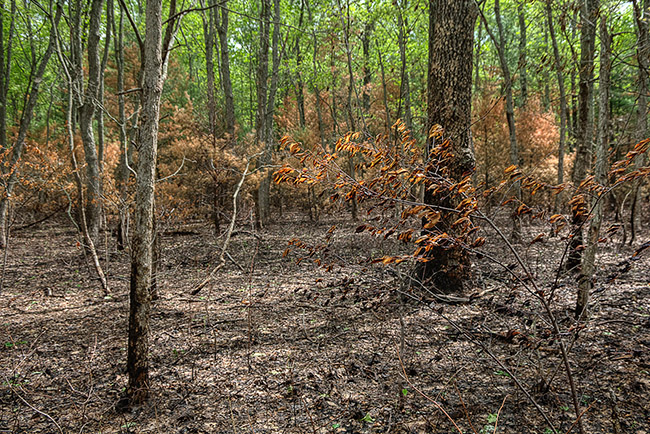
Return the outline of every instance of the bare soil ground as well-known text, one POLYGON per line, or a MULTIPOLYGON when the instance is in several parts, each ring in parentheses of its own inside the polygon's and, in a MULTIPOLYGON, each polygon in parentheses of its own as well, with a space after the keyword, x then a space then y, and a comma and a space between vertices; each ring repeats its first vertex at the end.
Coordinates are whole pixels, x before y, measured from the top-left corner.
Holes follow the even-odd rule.
MULTIPOLYGON (((556 339, 539 304, 500 267, 476 258, 471 304, 418 303, 401 295, 396 271, 380 266, 368 266, 363 259, 400 249, 393 243, 353 233, 356 225, 342 221, 312 223, 293 216, 254 234, 243 226, 228 249, 233 258, 210 285, 193 297, 189 292, 216 264, 220 242, 205 225, 190 225, 164 232, 159 284, 161 297, 154 304, 151 326, 151 403, 123 414, 114 409, 126 383, 125 372, 128 306, 128 254, 111 249, 101 254, 113 291, 112 297, 104 299, 73 233, 65 224, 49 223, 14 234, 9 248, 4 291, 0 298, 0 433, 457 433, 450 419, 465 433, 504 433, 552 433, 527 396, 515 387, 513 374, 559 432, 576 431, 574 409, 556 339), (296 254, 282 257, 288 240, 294 237, 313 242, 321 241, 331 224, 339 225, 331 245, 332 258, 348 266, 328 272, 306 260, 296 265, 296 254)), ((634 250, 607 244, 599 258, 599 276, 593 292, 592 316, 584 328, 574 328, 572 310, 576 284, 574 275, 563 276, 554 307, 567 346, 587 433, 650 433, 650 263, 647 253, 613 283, 606 280, 634 250)), ((557 238, 521 250, 542 286, 552 283, 563 245, 557 238)), ((492 251, 510 266, 511 261, 500 246, 492 251)))

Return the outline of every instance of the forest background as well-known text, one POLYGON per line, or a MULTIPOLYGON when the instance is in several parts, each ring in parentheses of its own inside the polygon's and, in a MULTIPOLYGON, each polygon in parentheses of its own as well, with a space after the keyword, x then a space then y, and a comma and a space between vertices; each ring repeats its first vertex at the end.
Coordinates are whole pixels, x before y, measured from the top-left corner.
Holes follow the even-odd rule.
MULTIPOLYGON (((341 1, 276 0, 185 3, 172 0, 160 3, 159 50, 150 51, 159 63, 156 79, 149 83, 146 66, 149 5, 125 0, 50 2, 4 0, 0 9, 0 140, 3 194, 0 198, 0 243, 5 249, 5 266, 13 231, 20 232, 62 215, 75 230, 107 298, 112 293, 99 246, 115 235, 115 249, 131 251, 134 270, 155 267, 158 250, 141 247, 158 242, 157 229, 208 221, 215 236, 227 234, 219 260, 221 268, 235 221, 261 229, 297 210, 314 222, 327 215, 349 212, 351 221, 364 220, 355 230, 384 236, 391 226, 368 225, 366 218, 377 209, 357 202, 361 186, 377 181, 371 157, 380 160, 386 156, 369 145, 403 147, 427 162, 433 138, 445 136, 430 123, 432 50, 437 48, 430 34, 438 12, 449 1, 341 1), (156 195, 147 199, 137 182, 145 180, 142 161, 151 159, 148 188, 156 195), (148 134, 156 140, 152 155, 141 139, 148 134), (336 171, 334 178, 325 176, 323 168, 336 171), (155 225, 143 239, 146 222, 155 225), (147 203, 153 216, 137 208, 147 203)), ((646 1, 550 1, 491 0, 459 2, 475 13, 472 52, 458 54, 471 60, 473 73, 464 86, 471 94, 471 151, 475 159, 470 192, 460 178, 448 188, 470 196, 470 206, 504 210, 510 246, 545 241, 541 234, 522 234, 521 216, 530 215, 550 223, 550 234, 565 230, 566 253, 586 251, 584 258, 567 256, 580 271, 576 317, 582 321, 593 285, 595 247, 616 235, 622 245, 631 244, 635 258, 647 247, 640 234, 647 219, 648 199, 646 158, 650 4, 646 1), (603 214, 612 222, 605 236, 599 233, 603 214)), ((460 232, 477 248, 483 243, 468 220, 460 232)), ((390 265, 423 256, 417 252, 411 256, 387 255, 374 261, 390 265)), ((410 182, 409 198, 430 205, 425 190, 410 182)), ((575 425, 582 431, 579 395, 571 389, 575 425)), ((129 395, 135 392, 138 367, 129 363, 129 395)), ((568 359, 560 342, 568 380, 572 382, 568 359)), ((133 285, 150 290, 151 280, 144 280, 133 285)), ((314 246, 308 257, 324 251, 314 246)), ((292 246, 310 250, 295 239, 292 246)), ((543 307, 547 296, 536 292, 543 307)))

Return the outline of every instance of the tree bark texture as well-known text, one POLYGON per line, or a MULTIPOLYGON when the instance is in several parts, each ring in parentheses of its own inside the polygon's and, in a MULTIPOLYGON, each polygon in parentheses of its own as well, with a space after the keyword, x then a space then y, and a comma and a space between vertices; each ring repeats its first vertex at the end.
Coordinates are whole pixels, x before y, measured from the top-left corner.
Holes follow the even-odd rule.
POLYGON ((147 398, 149 386, 149 361, 148 356, 149 322, 151 298, 153 226, 155 175, 156 169, 158 125, 160 102, 164 80, 164 72, 162 43, 162 2, 154 1, 146 1, 146 25, 144 71, 142 85, 142 110, 137 148, 138 153, 136 191, 135 228, 132 245, 130 293, 129 334, 127 365, 128 379, 127 394, 129 402, 136 404, 144 402, 147 398))
MULTIPOLYGON (((585 179, 591 168, 593 144, 593 122, 594 118, 593 99, 593 88, 595 41, 598 6, 598 0, 583 0, 583 5, 581 9, 580 61, 578 107, 578 119, 576 139, 577 144, 576 153, 573 169, 572 180, 575 185, 579 184, 585 179)), ((566 264, 566 269, 576 269, 581 263, 581 252, 580 248, 583 244, 583 233, 582 228, 586 215, 574 212, 579 208, 574 208, 573 221, 574 226, 569 255, 566 264)))
POLYGON ((223 2, 224 7, 220 7, 216 9, 215 20, 220 46, 220 75, 222 87, 224 92, 225 112, 225 130, 228 135, 229 144, 234 144, 236 140, 235 129, 235 106, 232 86, 230 64, 230 54, 228 40, 229 13, 227 0, 223 2))
MULTIPOLYGON (((88 28, 87 56, 88 70, 88 80, 81 100, 82 104, 78 107, 80 132, 83 145, 86 165, 86 204, 80 206, 85 206, 89 235, 96 246, 98 240, 101 215, 101 182, 99 158, 93 125, 94 118, 100 85, 100 55, 99 51, 101 19, 103 8, 103 0, 92 0, 88 28)), ((79 89, 83 88, 83 82, 80 71, 83 56, 79 56, 77 68, 79 89)), ((81 39, 81 34, 77 32, 77 37, 81 39)))
MULTIPOLYGON (((427 91, 427 123, 429 130, 436 124, 445 127, 445 136, 451 140, 453 152, 455 156, 449 175, 457 182, 472 174, 475 165, 470 128, 471 122, 472 63, 474 43, 474 29, 478 11, 473 0, 430 0, 429 45, 429 71, 427 91)), ((470 259, 468 253, 458 246, 453 246, 447 249, 436 249, 432 253, 433 259, 415 272, 422 281, 429 281, 439 290, 445 292, 461 292, 470 272, 470 259)), ((454 199, 435 197, 428 189, 425 195, 425 203, 455 207, 455 203, 446 203, 454 199)), ((453 232, 450 221, 440 221, 440 229, 453 232)))
POLYGON ((593 121, 594 117, 593 102, 593 87, 595 42, 598 7, 598 0, 583 0, 583 5, 580 11, 581 20, 579 85, 578 104, 578 126, 576 139, 577 145, 576 156, 574 164, 572 180, 576 185, 583 181, 591 167, 591 163, 593 144, 593 121))
MULTIPOLYGON (((270 9, 271 5, 269 0, 262 0, 261 5, 259 31, 260 48, 258 53, 257 82, 257 103, 256 136, 257 143, 262 146, 262 155, 258 163, 263 168, 271 163, 271 149, 268 140, 266 127, 267 123, 266 117, 268 113, 268 57, 270 38, 270 9)), ((269 207, 270 182, 263 171, 257 194, 257 222, 260 226, 266 224, 268 217, 269 207)))
POLYGON ((212 142, 215 143, 217 134, 216 127, 216 107, 215 84, 214 52, 215 22, 215 14, 219 12, 215 10, 216 8, 213 0, 209 2, 210 9, 207 12, 207 20, 203 16, 203 27, 205 48, 207 99, 207 106, 209 127, 208 131, 211 135, 212 142))
MULTIPOLYGON (((612 57, 611 52, 612 38, 608 31, 606 18, 604 14, 600 22, 600 39, 601 43, 600 54, 599 89, 599 114, 596 143, 596 159, 594 171, 594 180, 604 188, 607 182, 608 161, 607 156, 610 116, 610 98, 612 57)), ((595 267, 595 259, 598 248, 598 243, 603 215, 603 202, 599 194, 591 200, 592 217, 589 224, 586 247, 582 257, 581 272, 578 279, 579 285, 575 313, 575 317, 579 319, 586 319, 588 310, 589 294, 593 287, 593 282, 595 267)))
POLYGON ((119 193, 120 203, 118 204, 119 210, 119 216, 117 230, 117 250, 123 250, 128 244, 129 210, 127 189, 128 181, 130 176, 129 163, 129 145, 127 139, 127 121, 126 116, 124 88, 124 37, 123 18, 124 12, 121 10, 118 26, 114 31, 115 35, 115 58, 117 73, 118 107, 119 134, 120 148, 120 158, 116 176, 117 186, 119 193))
MULTIPOLYGON (((637 34, 638 89, 636 137, 636 141, 638 142, 648 137, 648 123, 647 119, 648 113, 648 74, 650 63, 650 36, 648 19, 650 19, 650 2, 647 0, 634 0, 633 5, 637 34)), ((642 180, 637 180, 633 187, 630 217, 630 245, 636 240, 636 236, 641 227, 642 203, 642 199, 641 190, 642 180)), ((635 170, 644 166, 647 159, 646 155, 642 154, 635 158, 635 170)))

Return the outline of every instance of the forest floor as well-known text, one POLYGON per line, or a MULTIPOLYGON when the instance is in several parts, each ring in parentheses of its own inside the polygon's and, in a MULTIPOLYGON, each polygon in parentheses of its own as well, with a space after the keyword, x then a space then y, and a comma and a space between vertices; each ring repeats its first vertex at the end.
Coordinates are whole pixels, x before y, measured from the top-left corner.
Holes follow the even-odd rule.
MULTIPOLYGON (((355 233, 356 223, 330 220, 315 224, 295 215, 254 234, 249 228, 238 227, 229 249, 232 259, 197 296, 190 293, 217 263, 220 242, 206 225, 196 224, 164 229, 162 240, 163 256, 159 274, 160 297, 153 305, 150 336, 151 396, 149 405, 119 413, 115 406, 126 384, 129 255, 112 248, 101 254, 113 293, 105 298, 85 261, 74 232, 52 221, 14 234, 10 241, 0 307, 0 433, 457 433, 449 419, 453 419, 463 433, 550 433, 541 413, 550 419, 559 433, 567 433, 575 421, 574 406, 556 338, 540 305, 500 267, 476 258, 470 304, 419 303, 400 296, 398 274, 391 268, 369 265, 362 259, 398 250, 396 243, 355 233), (338 225, 330 246, 331 259, 347 265, 328 272, 307 260, 297 263, 295 252, 283 257, 289 238, 320 243, 331 225, 338 225), (513 375, 530 397, 516 388, 513 375)), ((648 252, 611 283, 607 280, 635 250, 608 244, 599 258, 598 279, 592 295, 591 317, 584 327, 572 327, 576 276, 564 275, 552 306, 568 352, 586 433, 650 433, 650 262, 648 252)), ((564 244, 557 238, 520 249, 542 288, 553 282, 564 244)), ((527 226, 527 235, 534 236, 536 228, 527 226)))

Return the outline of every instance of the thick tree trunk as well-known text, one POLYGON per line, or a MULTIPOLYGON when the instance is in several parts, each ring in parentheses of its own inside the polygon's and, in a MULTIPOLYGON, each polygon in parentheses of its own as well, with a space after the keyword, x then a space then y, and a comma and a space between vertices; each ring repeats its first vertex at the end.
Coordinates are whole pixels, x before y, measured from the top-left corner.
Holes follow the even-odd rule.
MULTIPOLYGON (((558 159, 557 180, 558 184, 564 183, 564 157, 566 144, 567 128, 567 102, 563 71, 562 62, 556 38, 553 20, 551 1, 548 0, 546 4, 547 23, 552 43, 556 76, 558 84, 560 103, 560 134, 558 152, 558 159)), ((554 210, 558 211, 563 201, 563 194, 561 191, 556 197, 554 206, 554 210)))
MULTIPOLYGON (((472 149, 472 141, 470 129, 471 119, 472 59, 474 44, 474 29, 478 11, 474 0, 430 0, 429 55, 429 63, 427 114, 427 124, 429 129, 437 124, 445 127, 445 134, 452 142, 452 149, 455 156, 450 174, 453 179, 459 181, 473 173, 475 161, 472 149)), ((430 281, 438 290, 446 292, 461 292, 470 272, 470 256, 461 248, 457 246, 446 249, 439 248, 431 253, 432 260, 416 271, 417 277, 424 281, 430 281)), ((435 197, 429 189, 425 194, 425 202, 429 204, 439 204, 455 207, 454 199, 435 197)), ((451 216, 448 221, 440 221, 440 229, 453 234, 451 216)))
MULTIPOLYGON (((215 84, 214 51, 215 37, 215 16, 219 13, 214 0, 210 0, 209 4, 210 8, 207 14, 207 19, 203 15, 203 28, 205 47, 207 98, 207 106, 209 127, 208 131, 214 152, 217 146, 217 126, 215 84)), ((212 173, 213 185, 208 194, 212 194, 212 218, 214 226, 214 233, 219 235, 220 231, 219 204, 219 196, 220 190, 216 174, 212 173)))
MULTIPOLYGON (((595 181, 602 186, 601 195, 606 185, 608 168, 607 155, 610 115, 610 97, 611 51, 612 39, 607 29, 606 16, 602 16, 600 24, 600 39, 601 43, 600 56, 599 91, 599 117, 596 144, 596 160, 594 174, 595 181)), ((592 199, 592 218, 589 225, 586 247, 582 258, 581 271, 578 281, 579 285, 575 313, 576 319, 586 319, 588 310, 589 294, 593 287, 593 282, 595 267, 595 260, 603 215, 603 201, 600 195, 592 199)))
POLYGON ((154 238, 153 224, 158 125, 160 102, 164 80, 164 71, 162 43, 162 2, 146 1, 146 25, 144 71, 142 86, 142 110, 138 141, 138 153, 136 191, 135 228, 132 245, 130 292, 129 334, 127 364, 128 377, 127 398, 130 403, 136 404, 144 402, 148 398, 149 380, 148 346, 152 274, 152 246, 154 238))

